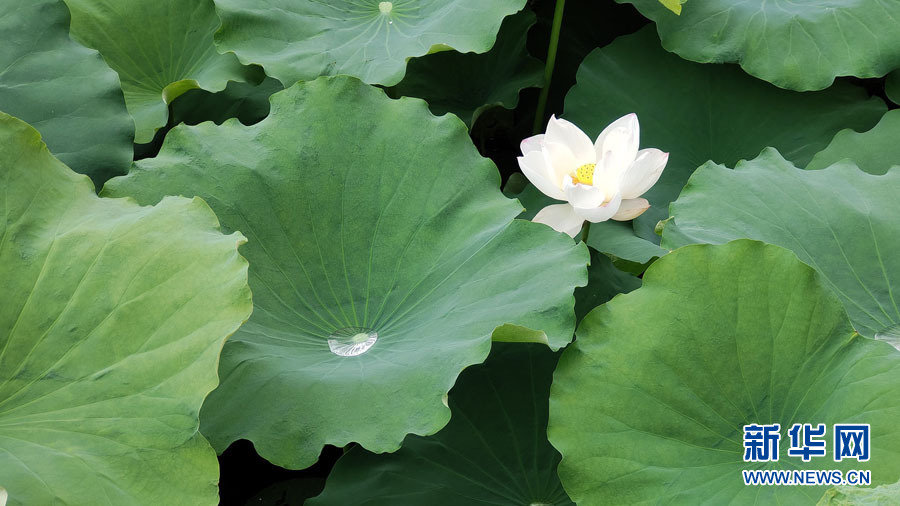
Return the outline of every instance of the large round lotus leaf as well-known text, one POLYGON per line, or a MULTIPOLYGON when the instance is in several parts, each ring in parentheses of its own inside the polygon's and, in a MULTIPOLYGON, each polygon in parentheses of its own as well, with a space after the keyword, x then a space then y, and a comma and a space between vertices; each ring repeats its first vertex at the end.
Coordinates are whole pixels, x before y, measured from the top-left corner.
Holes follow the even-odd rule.
POLYGON ((249 70, 242 67, 233 54, 218 54, 213 43, 213 34, 220 25, 211 0, 65 0, 72 13, 71 36, 87 46, 97 49, 109 65, 119 73, 127 107, 135 122, 135 143, 147 143, 151 141, 156 130, 167 123, 169 103, 187 90, 201 88, 211 92, 223 90, 229 80, 242 81, 247 79, 249 70))
POLYGON ((884 174, 890 168, 894 166, 900 166, 900 119, 900 110, 891 110, 886 113, 875 127, 865 132, 860 133, 849 129, 838 132, 830 144, 822 151, 815 155, 806 168, 813 170, 822 169, 844 159, 850 159, 862 170, 871 174, 884 174))
POLYGON ((247 262, 238 255, 237 246, 245 241, 241 234, 223 235, 210 208, 199 199, 167 198, 154 207, 140 207, 130 200, 98 199, 88 178, 74 173, 50 155, 34 129, 19 120, 0 113, 0 177, 4 191, 0 193, 0 273, 4 293, 0 311, 0 479, 13 505, 86 504, 94 505, 217 504, 218 469, 214 451, 198 432, 198 414, 204 398, 217 384, 216 368, 224 340, 249 316, 252 307, 247 280, 247 262))
POLYGON ((783 88, 799 90, 819 90, 829 87, 837 76, 879 77, 900 66, 900 31, 896 28, 900 15, 900 2, 893 0, 805 0, 783 1, 751 0, 739 2, 732 0, 700 0, 688 3, 679 16, 674 15, 656 0, 616 0, 622 3, 631 3, 643 14, 655 22, 664 47, 686 59, 702 63, 719 62, 738 62, 747 73, 783 88))
POLYGON ((744 486, 741 470, 870 469, 874 484, 890 483, 900 478, 900 395, 900 353, 889 345, 855 334, 841 305, 818 274, 782 247, 742 239, 725 245, 690 245, 658 259, 645 273, 642 288, 616 298, 591 312, 579 326, 576 341, 564 352, 554 375, 550 398, 549 440, 564 455, 558 473, 571 498, 579 504, 813 505, 828 487, 800 486, 744 486), (788 454, 790 439, 786 433, 794 423, 826 424, 829 436, 835 423, 871 424, 870 460, 833 460, 833 444, 827 444, 825 457, 814 457, 808 462, 788 454), (781 428, 778 462, 744 462, 743 425, 778 423, 781 428))
POLYGON ((809 171, 796 168, 773 149, 767 149, 754 160, 738 163, 734 170, 710 162, 698 169, 676 202, 671 205, 675 229, 666 226, 663 233, 663 244, 673 248, 688 243, 721 243, 744 237, 780 245, 792 250, 804 261, 818 270, 843 302, 857 331, 868 337, 876 337, 900 323, 900 257, 897 253, 900 248, 900 167, 879 177, 861 171, 850 161, 840 162, 826 169, 809 171))
POLYGON ((674 200, 693 171, 708 160, 729 164, 755 156, 766 146, 775 146, 796 164, 804 165, 843 128, 867 129, 874 125, 886 110, 882 100, 869 97, 863 89, 844 83, 818 93, 798 93, 782 90, 747 75, 736 66, 694 64, 662 50, 651 26, 634 34, 619 38, 610 45, 596 50, 587 57, 578 72, 577 83, 566 97, 565 116, 592 136, 598 135, 606 125, 627 113, 638 113, 642 147, 655 147, 671 153, 660 181, 645 195, 653 206, 634 221, 636 232, 645 239, 659 241, 653 230, 657 222, 668 217, 667 205, 674 200))
POLYGON ((547 402, 552 375, 558 356, 540 344, 513 344, 497 343, 485 363, 465 371, 449 395, 449 403, 453 416, 450 423, 433 437, 408 436, 399 452, 387 455, 374 455, 356 448, 341 458, 329 476, 325 489, 320 496, 307 502, 308 506, 404 506, 460 506, 533 505, 574 506, 562 487, 555 471, 561 456, 547 441, 547 402))
POLYGON ((343 74, 355 76, 368 83, 394 85, 402 79, 409 58, 449 49, 465 52, 483 53, 491 48, 504 17, 524 8, 526 0, 454 0, 397 0, 391 1, 363 0, 215 0, 216 9, 222 21, 222 28, 216 35, 216 43, 222 51, 233 51, 243 62, 263 65, 268 74, 278 79, 288 86, 300 80, 312 80, 318 76, 343 74))
POLYGON ((529 29, 536 21, 535 13, 525 10, 505 19, 497 36, 497 40, 491 50, 482 54, 463 54, 453 51, 445 51, 410 60, 406 76, 395 88, 399 95, 424 98, 434 114, 454 113, 470 127, 484 110, 494 106, 500 106, 511 109, 516 107, 521 89, 542 86, 544 63, 530 56, 526 49, 526 40, 529 29))
POLYGON ((242 251, 251 263, 250 279, 255 308, 252 319, 226 344, 220 369, 223 382, 203 406, 203 432, 220 451, 239 438, 250 439, 262 456, 283 467, 300 468, 312 464, 324 443, 342 446, 354 440, 374 452, 396 451, 406 433, 432 434, 446 424, 450 414, 442 399, 464 367, 485 360, 494 328, 507 322, 544 332, 555 349, 571 340, 574 324, 573 289, 586 281, 587 248, 543 225, 513 219, 522 208, 501 195, 496 167, 477 153, 462 122, 453 116, 434 117, 420 99, 389 100, 383 92, 346 76, 301 83, 272 96, 270 116, 250 128, 230 120, 219 127, 206 123, 193 127, 180 126, 169 132, 159 158, 139 161, 128 176, 111 180, 103 191, 110 195, 130 195, 147 204, 169 194, 199 195, 206 199, 227 228, 244 232, 251 241, 242 251))
POLYGON ((49 148, 60 160, 76 171, 91 176, 99 186, 109 177, 127 172, 132 159, 133 123, 127 112, 117 76, 95 51, 79 45, 69 38, 69 13, 61 0, 31 0, 27 2, 0 2, 0 86, 0 110, 29 122, 38 129, 49 148))

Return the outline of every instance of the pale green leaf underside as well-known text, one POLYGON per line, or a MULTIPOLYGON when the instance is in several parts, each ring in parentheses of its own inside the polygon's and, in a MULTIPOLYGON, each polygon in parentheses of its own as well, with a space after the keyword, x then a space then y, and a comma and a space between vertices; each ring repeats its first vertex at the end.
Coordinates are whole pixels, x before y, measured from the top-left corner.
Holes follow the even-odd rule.
POLYGON ((900 482, 871 488, 855 486, 839 486, 829 489, 823 496, 817 504, 817 506, 893 506, 897 504, 900 499, 900 482))
POLYGON ((823 89, 830 86, 836 76, 879 77, 900 66, 900 0, 805 0, 783 1, 755 0, 706 0, 693 2, 678 16, 674 16, 656 0, 616 0, 622 3, 631 3, 643 14, 655 22, 664 47, 689 60, 704 63, 736 62, 749 74, 784 88, 802 91, 823 89))
POLYGON ((634 230, 629 223, 625 223, 618 221, 609 221, 591 225, 591 232, 588 238, 588 245, 596 250, 630 262, 644 264, 669 252, 669 250, 661 248, 652 242, 635 235, 634 230))
POLYGON ((243 68, 233 54, 219 54, 213 43, 213 35, 220 25, 211 0, 65 0, 72 13, 72 36, 87 46, 97 49, 106 61, 119 75, 127 107, 135 122, 135 143, 146 143, 151 141, 156 130, 166 124, 168 117, 167 104, 189 89, 198 88, 213 92, 224 89, 228 81, 246 81, 249 71, 243 68))
MULTIPOLYGON (((591 52, 579 69, 576 84, 566 97, 565 118, 575 123, 594 138, 607 124, 628 113, 638 113, 641 130, 641 147, 656 147, 671 154, 660 181, 645 196, 653 206, 633 222, 637 234, 647 240, 658 241, 654 228, 658 221, 668 218, 667 206, 678 194, 693 171, 708 160, 728 164, 755 156, 766 146, 774 146, 793 162, 804 165, 843 128, 869 129, 886 110, 882 100, 869 97, 863 89, 842 82, 823 92, 801 94, 780 89, 748 76, 734 65, 702 65, 689 62, 663 50, 651 26, 634 34, 619 38, 610 45, 591 52)), ((684 10, 691 11, 704 2, 697 2, 684 10)), ((666 17, 678 18, 667 11, 666 17)))
POLYGON ((884 174, 889 168, 900 165, 900 110, 892 110, 887 112, 875 126, 867 131, 860 133, 850 129, 843 130, 837 133, 831 143, 822 151, 815 155, 806 168, 810 170, 822 169, 844 159, 852 160, 862 171, 877 175, 884 174))
POLYGON ((653 242, 635 235, 631 222, 608 221, 591 225, 591 231, 588 238, 588 245, 597 250, 621 259, 638 264, 644 264, 669 252, 668 250, 660 247, 653 242))
POLYGON ((768 148, 756 159, 739 163, 734 170, 711 163, 699 168, 671 209, 678 235, 672 234, 668 225, 663 234, 663 244, 674 247, 693 242, 720 243, 745 237, 780 245, 792 250, 804 261, 818 270, 843 302, 857 331, 870 338, 900 322, 900 214, 900 167, 880 176, 864 173, 849 161, 843 161, 823 170, 801 170, 782 158, 777 151, 768 148))
POLYGON ((509 109, 516 108, 521 89, 542 86, 544 64, 539 60, 530 56, 526 49, 526 41, 529 28, 537 21, 532 11, 523 11, 505 19, 497 36, 497 41, 488 53, 478 54, 453 52, 448 51, 413 59, 409 64, 406 75, 396 88, 398 95, 423 98, 427 101, 432 112, 438 115, 450 112, 457 115, 470 127, 484 110, 494 106, 501 106, 509 109))
POLYGON ((324 491, 320 496, 307 502, 308 506, 422 506, 460 506, 532 505, 572 506, 555 473, 560 457, 546 439, 547 403, 553 369, 558 356, 539 344, 495 344, 487 361, 464 371, 448 397, 453 416, 449 424, 435 435, 426 438, 408 436, 398 452, 388 455, 374 455, 356 448, 341 458, 330 474, 324 491))
POLYGON ((565 350, 555 373, 550 399, 549 441, 564 455, 558 471, 563 485, 577 504, 814 505, 826 487, 798 486, 744 487, 741 469, 870 469, 875 484, 894 482, 900 475, 900 398, 895 394, 900 377, 900 352, 885 344, 855 335, 842 306, 819 275, 787 249, 744 239, 723 245, 691 245, 666 255, 648 267, 640 289, 618 297, 590 313, 579 326, 576 341, 565 350), (807 462, 787 455, 789 440, 786 433, 793 423, 824 423, 830 429, 833 423, 869 423, 872 431, 870 461, 833 461, 833 453, 807 462), (781 439, 779 462, 744 463, 743 426, 754 423, 780 423, 781 439))
POLYGON ((133 196, 145 204, 169 194, 199 195, 209 202, 226 228, 242 231, 251 240, 242 251, 251 263, 250 284, 254 294, 254 317, 226 344, 221 366, 222 383, 203 406, 203 432, 220 451, 239 438, 250 439, 262 456, 281 466, 297 468, 312 465, 324 443, 342 446, 354 440, 374 452, 394 451, 407 433, 432 434, 445 424, 450 414, 441 400, 463 368, 486 358, 493 329, 508 322, 544 333, 554 350, 570 341, 574 324, 572 289, 586 281, 587 249, 545 226, 513 219, 520 207, 499 193, 497 168, 477 153, 462 122, 453 116, 433 117, 422 100, 390 100, 383 92, 347 76, 301 83, 272 96, 272 110, 264 121, 248 128, 231 119, 219 127, 209 123, 172 129, 158 158, 139 161, 127 177, 110 180, 103 194, 133 196), (332 353, 328 341, 333 332, 350 327, 372 328, 379 335, 370 349, 354 357, 332 353))
POLYGON ((215 0, 216 8, 224 26, 216 35, 216 43, 221 51, 235 52, 242 62, 262 65, 268 74, 280 80, 287 86, 301 80, 312 80, 318 76, 343 74, 355 76, 367 83, 393 85, 402 80, 408 58, 430 54, 435 46, 443 50, 451 48, 463 53, 470 52, 483 53, 490 49, 504 17, 524 8, 525 0, 454 0, 397 0, 390 2, 375 0, 330 0, 326 2, 314 0, 215 0))
POLYGON ((680 15, 682 11, 682 4, 686 2, 686 0, 658 0, 661 4, 674 13, 680 15))
POLYGON ((104 62, 97 52, 79 45, 69 38, 69 13, 61 0, 34 0, 26 2, 0 2, 0 86, 0 111, 26 120, 39 131, 53 154, 75 171, 89 175, 98 186, 111 176, 127 173, 132 157, 133 123, 126 109, 117 75, 104 62))
POLYGON ((22 121, 0 113, 0 178, 4 192, 0 194, 0 272, 5 296, 0 307, 0 477, 12 505, 68 504, 110 505, 181 504, 216 504, 218 471, 214 451, 197 431, 202 400, 217 383, 216 367, 223 342, 249 315, 251 308, 246 262, 237 253, 240 234, 223 235, 212 212, 203 201, 169 197, 154 207, 140 207, 130 200, 98 199, 87 177, 75 174, 49 154, 36 131, 22 121))

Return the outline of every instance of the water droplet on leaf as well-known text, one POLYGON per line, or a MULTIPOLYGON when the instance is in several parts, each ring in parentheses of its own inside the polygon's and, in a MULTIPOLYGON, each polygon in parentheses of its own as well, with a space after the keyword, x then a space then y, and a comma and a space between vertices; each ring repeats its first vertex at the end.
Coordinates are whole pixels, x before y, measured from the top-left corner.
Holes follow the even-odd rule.
POLYGON ((900 350, 900 323, 887 328, 881 331, 876 333, 875 339, 884 341, 890 344, 896 348, 900 350))
POLYGON ((371 329, 360 327, 347 327, 336 331, 331 334, 328 339, 329 350, 336 355, 346 357, 357 356, 367 352, 376 343, 378 336, 377 332, 371 329))

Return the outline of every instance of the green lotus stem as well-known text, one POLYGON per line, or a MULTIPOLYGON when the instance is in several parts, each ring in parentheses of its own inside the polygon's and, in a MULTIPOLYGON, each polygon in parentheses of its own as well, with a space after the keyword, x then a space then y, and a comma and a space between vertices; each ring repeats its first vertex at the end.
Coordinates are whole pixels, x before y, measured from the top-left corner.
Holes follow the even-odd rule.
POLYGON ((590 231, 591 223, 590 221, 585 221, 582 227, 581 237, 581 241, 585 243, 586 245, 589 235, 590 231))
POLYGON ((544 72, 544 82, 540 93, 534 122, 533 131, 536 135, 542 131, 543 118, 549 93, 552 76, 554 69, 564 8, 565 4, 565 0, 556 0, 555 10, 552 25, 547 57, 544 72))

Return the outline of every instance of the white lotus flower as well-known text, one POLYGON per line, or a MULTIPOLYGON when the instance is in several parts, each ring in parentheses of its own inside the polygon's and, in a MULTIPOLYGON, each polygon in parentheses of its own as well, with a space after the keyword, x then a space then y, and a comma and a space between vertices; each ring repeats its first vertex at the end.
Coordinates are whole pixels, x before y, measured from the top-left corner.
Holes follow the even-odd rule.
POLYGON ((610 219, 621 221, 634 219, 651 206, 647 200, 639 197, 651 188, 659 178, 668 160, 668 153, 652 148, 639 150, 639 124, 636 114, 629 114, 608 125, 593 143, 587 135, 571 122, 551 117, 545 133, 522 140, 521 149, 523 155, 517 158, 522 172, 541 192, 554 199, 567 201, 566 203, 546 206, 534 217, 533 221, 546 224, 573 237, 577 235, 584 221, 601 222, 610 219))

